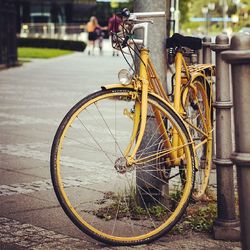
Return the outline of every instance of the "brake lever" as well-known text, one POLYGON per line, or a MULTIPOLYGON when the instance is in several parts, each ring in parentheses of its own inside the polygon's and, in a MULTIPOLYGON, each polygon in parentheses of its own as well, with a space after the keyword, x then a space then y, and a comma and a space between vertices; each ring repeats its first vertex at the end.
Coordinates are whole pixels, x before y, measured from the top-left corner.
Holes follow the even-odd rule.
POLYGON ((126 20, 131 21, 135 23, 149 23, 153 24, 155 22, 153 20, 139 19, 134 15, 132 13, 129 18, 126 20))

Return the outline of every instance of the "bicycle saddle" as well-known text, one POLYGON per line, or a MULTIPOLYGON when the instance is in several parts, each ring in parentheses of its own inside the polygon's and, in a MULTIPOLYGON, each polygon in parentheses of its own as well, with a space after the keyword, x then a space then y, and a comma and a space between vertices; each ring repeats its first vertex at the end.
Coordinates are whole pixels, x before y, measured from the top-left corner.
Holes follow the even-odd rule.
POLYGON ((181 46, 186 47, 187 47, 194 50, 198 50, 202 48, 202 41, 200 38, 188 36, 184 36, 178 33, 174 33, 172 37, 168 38, 167 37, 166 44, 166 48, 173 48, 181 46))

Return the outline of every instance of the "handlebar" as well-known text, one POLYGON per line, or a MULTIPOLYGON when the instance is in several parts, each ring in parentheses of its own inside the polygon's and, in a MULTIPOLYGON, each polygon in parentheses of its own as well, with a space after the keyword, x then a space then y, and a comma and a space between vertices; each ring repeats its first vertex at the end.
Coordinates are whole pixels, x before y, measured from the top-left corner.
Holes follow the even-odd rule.
MULTIPOLYGON (((153 23, 153 20, 146 20, 146 18, 150 18, 165 17, 166 15, 164 11, 154 12, 140 12, 130 13, 130 11, 126 8, 119 13, 120 16, 122 16, 124 23, 130 23, 130 32, 133 34, 135 30, 139 29, 143 29, 144 33, 144 37, 143 40, 139 39, 134 39, 132 40, 138 44, 144 44, 145 47, 147 47, 148 39, 148 25, 149 23, 153 23)), ((127 43, 129 40, 129 36, 125 36, 127 37, 123 38, 122 47, 125 47, 127 43)))
POLYGON ((156 12, 140 12, 130 13, 129 9, 125 8, 119 13, 119 14, 125 18, 127 18, 129 20, 134 20, 144 18, 148 18, 161 17, 165 17, 166 15, 164 11, 156 12))
POLYGON ((131 13, 129 17, 129 20, 139 19, 144 18, 148 18, 161 17, 165 17, 166 15, 164 11, 160 11, 162 12, 145 12, 131 13))

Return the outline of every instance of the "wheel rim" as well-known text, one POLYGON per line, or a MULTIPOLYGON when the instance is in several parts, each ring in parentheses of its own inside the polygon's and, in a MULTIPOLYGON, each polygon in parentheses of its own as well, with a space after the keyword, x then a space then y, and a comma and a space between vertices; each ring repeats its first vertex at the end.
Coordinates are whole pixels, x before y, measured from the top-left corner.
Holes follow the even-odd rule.
POLYGON ((210 111, 207 94, 204 88, 204 85, 199 81, 195 81, 193 84, 196 90, 195 96, 192 89, 190 88, 185 102, 186 120, 190 126, 190 134, 194 141, 195 145, 195 153, 197 161, 198 169, 196 173, 195 183, 193 192, 192 197, 196 200, 201 199, 205 192, 207 187, 211 168, 212 150, 212 129, 210 111), (194 104, 193 99, 196 99, 198 102, 194 104))
MULTIPOLYGON (((117 155, 121 155, 131 134, 119 129, 120 127, 132 130, 131 119, 134 104, 126 91, 122 93, 108 93, 85 103, 78 111, 73 114, 61 131, 55 156, 55 184, 58 197, 65 211, 79 228, 99 240, 121 242, 136 242, 146 240, 160 234, 179 217, 188 200, 192 186, 192 158, 187 140, 180 127, 172 121, 173 117, 167 117, 166 111, 155 101, 151 100, 151 106, 157 107, 163 116, 164 115, 171 121, 180 134, 183 144, 182 149, 185 154, 187 181, 184 187, 176 184, 182 185, 178 175, 168 180, 169 196, 178 195, 182 197, 173 197, 168 202, 176 202, 171 211, 162 201, 157 202, 152 194, 151 187, 157 192, 162 191, 158 186, 143 180, 149 186, 143 187, 137 182, 142 182, 140 174, 135 172, 138 165, 129 171, 122 173, 122 169, 118 168, 118 172, 114 167, 117 155), (110 123, 111 110, 117 114, 117 118, 110 123), (148 193, 152 204, 148 205, 143 193, 148 193), (96 113, 104 126, 99 128, 96 113), (102 135, 104 130, 110 135, 108 140, 102 135), (131 115, 124 115, 124 107, 129 111, 131 115), (81 128, 81 134, 76 133, 76 128, 81 128), (171 193, 175 185, 176 192, 171 193), (85 134, 82 139, 83 129, 85 134), (106 166, 107 161, 111 166, 106 166), (93 107, 94 115, 90 107, 93 107), (85 122, 92 120, 89 124, 85 122), (75 157, 76 152, 80 154, 75 157), (95 141, 101 138, 100 142, 95 141)), ((163 182, 158 176, 159 168, 158 163, 158 170, 155 166, 148 169, 143 165, 142 169, 158 181, 163 182)), ((150 137, 147 148, 151 148, 158 143, 159 135, 150 137)), ((138 152, 137 159, 147 158, 146 150, 138 152)), ((172 167, 173 177, 177 171, 172 167)))

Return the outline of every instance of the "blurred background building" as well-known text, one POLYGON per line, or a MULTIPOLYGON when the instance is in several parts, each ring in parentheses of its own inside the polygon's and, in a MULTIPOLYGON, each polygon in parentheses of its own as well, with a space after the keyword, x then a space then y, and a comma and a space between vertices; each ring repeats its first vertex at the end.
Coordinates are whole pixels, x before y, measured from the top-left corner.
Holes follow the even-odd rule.
MULTIPOLYGON (((6 65, 10 66, 16 63, 17 58, 16 51, 16 35, 22 37, 53 38, 58 39, 87 41, 87 36, 85 30, 85 26, 91 16, 97 16, 100 26, 107 26, 108 20, 112 12, 125 7, 133 10, 133 5, 135 0, 0 0, 0 65, 6 65)), ((222 32, 229 34, 240 31, 250 33, 250 0, 166 0, 170 8, 166 10, 168 19, 166 26, 168 36, 175 32, 197 36, 203 36, 209 34, 214 36, 222 32)))
POLYGON ((28 37, 47 38, 75 40, 86 40, 87 38, 84 28, 89 19, 92 15, 97 16, 100 26, 107 26, 108 20, 114 10, 126 7, 132 8, 133 4, 133 0, 48 0, 0 0, 0 66, 12 66, 16 64, 17 60, 16 37, 28 37))
POLYGON ((124 6, 133 2, 130 0, 118 0, 114 1, 100 0, 38 0, 14 0, 17 14, 17 31, 22 37, 33 36, 38 37, 38 36, 54 38, 71 39, 77 40, 78 39, 82 39, 81 34, 84 31, 85 25, 93 15, 97 17, 100 25, 103 26, 107 26, 108 19, 111 15, 113 10, 124 6))

